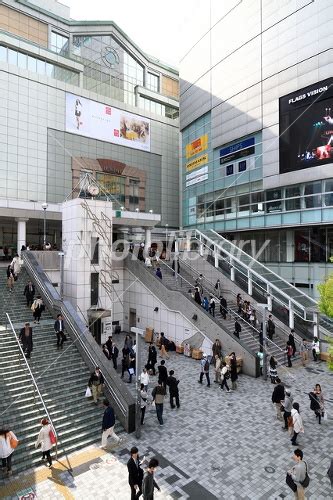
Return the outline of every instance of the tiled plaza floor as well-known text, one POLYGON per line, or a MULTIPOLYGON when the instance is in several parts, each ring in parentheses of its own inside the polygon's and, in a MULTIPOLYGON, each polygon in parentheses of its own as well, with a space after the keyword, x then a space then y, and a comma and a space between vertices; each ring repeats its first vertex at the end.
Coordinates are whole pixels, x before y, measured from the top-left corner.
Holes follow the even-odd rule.
MULTIPOLYGON (((238 390, 229 394, 222 392, 214 382, 210 388, 198 384, 199 362, 171 352, 170 360, 165 362, 168 369, 174 369, 179 381, 181 409, 171 410, 167 397, 164 405, 165 423, 163 427, 159 427, 154 409, 148 407, 141 439, 137 440, 134 435, 123 434, 124 440, 119 446, 111 447, 108 454, 94 446, 69 458, 73 473, 68 472, 59 464, 52 471, 42 468, 0 483, 0 498, 18 498, 17 493, 31 487, 38 499, 125 500, 130 498, 126 466, 131 446, 137 445, 142 456, 157 456, 161 464, 155 477, 162 489, 161 493, 156 492, 156 499, 178 499, 209 500, 214 498, 226 500, 269 500, 294 497, 285 483, 286 472, 293 464, 292 457, 294 448, 287 433, 281 429, 281 422, 277 421, 271 399, 273 384, 241 375, 238 390)), ((280 369, 280 377, 291 388, 295 401, 299 402, 306 434, 300 436, 299 441, 308 464, 311 481, 305 497, 312 500, 332 499, 333 495, 326 473, 333 454, 333 373, 329 373, 324 363, 310 363, 307 368, 297 367, 280 369), (316 383, 321 383, 329 418, 319 426, 309 406, 308 393, 316 383)), ((156 382, 156 377, 151 377, 151 390, 156 382)))

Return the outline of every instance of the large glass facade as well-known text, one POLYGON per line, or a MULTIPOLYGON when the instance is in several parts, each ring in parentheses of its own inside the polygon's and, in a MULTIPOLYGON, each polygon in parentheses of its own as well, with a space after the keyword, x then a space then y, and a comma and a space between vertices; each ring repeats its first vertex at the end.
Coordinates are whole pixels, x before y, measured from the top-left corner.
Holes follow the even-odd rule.
POLYGON ((66 56, 68 55, 69 51, 69 37, 56 32, 52 31, 51 36, 51 50, 61 55, 66 56))
POLYGON ((72 53, 75 58, 84 65, 83 82, 84 88, 135 106, 135 85, 144 85, 144 67, 131 55, 110 35, 103 36, 74 36, 72 53))
POLYGON ((46 60, 29 55, 24 53, 4 46, 0 46, 0 61, 2 61, 16 66, 22 69, 26 69, 41 75, 45 75, 58 80, 75 85, 79 85, 79 73, 53 63, 51 63, 46 60))
POLYGON ((121 205, 125 205, 125 184, 126 178, 122 176, 119 176, 107 173, 102 173, 96 172, 96 179, 98 182, 104 189, 106 193, 112 195, 113 199, 116 199, 121 205))

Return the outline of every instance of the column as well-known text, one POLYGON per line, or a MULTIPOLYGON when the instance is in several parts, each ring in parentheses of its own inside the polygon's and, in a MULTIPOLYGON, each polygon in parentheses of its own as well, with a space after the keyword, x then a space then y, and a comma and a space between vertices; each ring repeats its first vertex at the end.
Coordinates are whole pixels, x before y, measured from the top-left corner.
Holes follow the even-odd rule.
POLYGON ((319 316, 318 312, 314 312, 313 315, 313 320, 314 322, 313 327, 313 331, 314 337, 318 338, 319 340, 319 316))
POLYGON ((151 227, 147 227, 146 229, 145 227, 145 250, 147 251, 151 246, 151 227))
POLYGON ((235 280, 235 269, 233 265, 233 261, 231 258, 230 263, 230 278, 233 283, 235 280))
POLYGON ((30 219, 26 218, 14 218, 17 223, 17 253, 20 254, 22 245, 26 246, 26 222, 30 219))
POLYGON ((267 307, 269 312, 272 312, 272 296, 271 289, 269 285, 267 285, 267 307))
POLYGON ((214 245, 214 264, 215 268, 218 268, 219 267, 219 263, 218 254, 216 247, 214 245))
POLYGON ((294 262, 294 231, 295 230, 290 229, 286 230, 286 262, 294 262))
POLYGON ((248 269, 248 295, 252 296, 252 274, 248 269))
POLYGON ((294 329, 294 311, 293 304, 291 300, 289 300, 289 327, 290 329, 294 329))
POLYGON ((176 236, 175 243, 175 247, 174 245, 175 253, 177 256, 179 253, 179 241, 177 237, 176 236))

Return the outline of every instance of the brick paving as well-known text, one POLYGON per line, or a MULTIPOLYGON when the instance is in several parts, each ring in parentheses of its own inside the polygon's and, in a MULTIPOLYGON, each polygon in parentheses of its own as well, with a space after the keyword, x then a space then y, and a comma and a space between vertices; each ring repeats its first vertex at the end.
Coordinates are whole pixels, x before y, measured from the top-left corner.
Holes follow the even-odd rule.
MULTIPOLYGON (((164 427, 158 425, 155 410, 148 406, 141 439, 137 440, 134 435, 123 434, 124 440, 119 446, 110 446, 110 452, 105 453, 94 446, 71 457, 72 474, 63 469, 53 474, 47 471, 48 479, 43 476, 39 479, 38 472, 30 478, 30 485, 40 499, 69 498, 93 500, 114 499, 125 500, 130 498, 126 467, 130 446, 137 445, 142 456, 158 456, 161 465, 156 473, 156 479, 162 489, 162 493, 156 492, 156 498, 169 500, 179 498, 186 499, 267 500, 294 497, 285 483, 286 470, 293 465, 292 457, 294 448, 287 433, 281 429, 281 422, 276 420, 275 411, 270 399, 273 388, 271 382, 240 375, 238 390, 226 395, 213 381, 210 388, 197 383, 200 367, 199 362, 171 352, 170 360, 165 362, 168 369, 174 369, 179 381, 181 409, 171 410, 167 397, 164 406, 164 427)), ((325 364, 311 362, 307 367, 279 368, 279 375, 291 389, 295 401, 299 402, 306 434, 300 436, 299 442, 309 466, 311 481, 306 493, 306 499, 321 500, 332 498, 330 483, 326 475, 332 455, 333 431, 333 373, 329 373, 325 364), (321 383, 329 419, 319 425, 309 407, 308 393, 316 383, 321 383)), ((26 481, 14 475, 11 481, 0 481, 0 498, 17 498, 17 492, 28 486, 26 481), (10 488, 15 480, 15 489, 10 488)), ((156 377, 151 377, 150 393, 156 382, 156 377)), ((12 461, 15 468, 15 454, 12 461)))

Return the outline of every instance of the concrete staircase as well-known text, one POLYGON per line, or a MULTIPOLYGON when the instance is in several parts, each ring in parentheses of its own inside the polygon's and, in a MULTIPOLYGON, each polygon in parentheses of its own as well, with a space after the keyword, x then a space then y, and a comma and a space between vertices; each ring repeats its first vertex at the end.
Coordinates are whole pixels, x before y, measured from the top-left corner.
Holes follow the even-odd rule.
POLYGON ((53 328, 54 319, 49 311, 44 311, 40 325, 33 325, 32 312, 27 308, 23 290, 29 278, 23 269, 12 293, 5 288, 6 276, 4 272, 0 275, 0 392, 1 401, 0 425, 9 428, 14 431, 21 443, 13 454, 13 472, 19 472, 40 462, 41 454, 40 449, 36 450, 34 446, 40 427, 40 420, 46 415, 37 392, 34 400, 34 390, 30 375, 23 359, 20 360, 19 349, 13 333, 4 320, 6 311, 10 316, 17 334, 25 321, 31 321, 33 329, 33 350, 29 364, 54 425, 59 438, 58 447, 58 455, 63 456, 100 440, 101 424, 103 410, 101 406, 97 407, 84 397, 90 373, 75 346, 69 341, 64 343, 63 350, 57 351, 56 338, 53 328))

